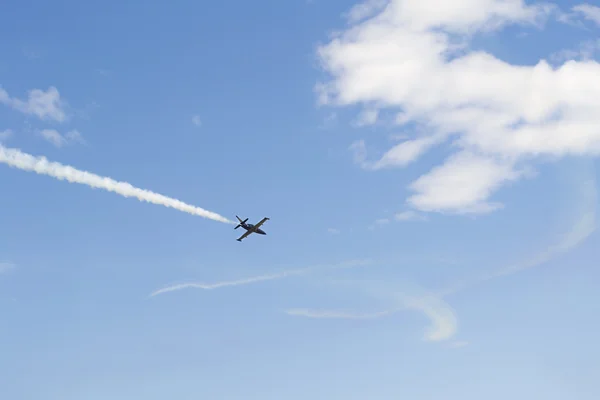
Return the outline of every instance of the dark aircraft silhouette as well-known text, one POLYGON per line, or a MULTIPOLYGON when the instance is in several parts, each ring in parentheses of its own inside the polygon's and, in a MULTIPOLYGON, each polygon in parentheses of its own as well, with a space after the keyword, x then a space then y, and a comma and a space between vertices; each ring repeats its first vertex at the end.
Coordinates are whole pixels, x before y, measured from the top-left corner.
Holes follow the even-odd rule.
POLYGON ((252 233, 258 233, 256 234, 266 235, 266 232, 260 229, 260 226, 270 218, 265 217, 259 222, 256 225, 252 224, 247 224, 248 218, 242 221, 236 214, 236 217, 240 223, 233 229, 239 228, 240 226, 247 230, 246 232, 236 240, 241 242, 245 238, 252 233))

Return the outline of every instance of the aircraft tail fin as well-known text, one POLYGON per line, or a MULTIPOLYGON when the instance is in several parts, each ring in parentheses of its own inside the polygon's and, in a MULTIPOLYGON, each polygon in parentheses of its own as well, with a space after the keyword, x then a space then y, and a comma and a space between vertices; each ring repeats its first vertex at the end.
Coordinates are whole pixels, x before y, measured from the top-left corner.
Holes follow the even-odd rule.
POLYGON ((236 214, 236 217, 240 223, 233 229, 237 229, 244 224, 245 224, 246 221, 248 221, 248 218, 242 221, 236 214))

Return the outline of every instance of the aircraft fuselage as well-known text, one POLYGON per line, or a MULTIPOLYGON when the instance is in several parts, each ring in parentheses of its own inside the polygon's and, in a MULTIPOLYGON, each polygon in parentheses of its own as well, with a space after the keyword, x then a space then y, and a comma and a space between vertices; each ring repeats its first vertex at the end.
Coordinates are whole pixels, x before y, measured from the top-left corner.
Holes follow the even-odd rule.
POLYGON ((259 228, 255 228, 254 224, 244 224, 242 225, 241 225, 245 230, 250 231, 257 234, 266 235, 266 234, 263 230, 259 228))

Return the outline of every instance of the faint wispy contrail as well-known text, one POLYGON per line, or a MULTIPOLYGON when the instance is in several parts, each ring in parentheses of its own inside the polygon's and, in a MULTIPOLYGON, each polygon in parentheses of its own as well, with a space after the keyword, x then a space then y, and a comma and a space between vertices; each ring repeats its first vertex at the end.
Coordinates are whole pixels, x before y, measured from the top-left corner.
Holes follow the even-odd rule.
POLYGON ((36 157, 16 149, 7 148, 0 145, 0 162, 8 165, 11 167, 40 174, 51 176, 59 180, 65 180, 72 183, 78 183, 116 193, 126 197, 135 197, 139 200, 176 209, 180 211, 221 222, 231 224, 235 223, 234 222, 216 213, 197 207, 187 204, 179 200, 175 199, 143 189, 137 188, 128 183, 116 181, 110 178, 101 176, 88 172, 79 170, 72 167, 49 161, 44 157, 36 157))
POLYGON ((306 273, 311 269, 305 267, 304 269, 290 270, 272 274, 268 274, 246 278, 228 281, 223 281, 209 284, 201 283, 186 283, 169 286, 158 290, 154 292, 150 295, 151 297, 160 294, 168 292, 180 290, 188 288, 195 288, 207 290, 211 290, 229 286, 237 286, 266 281, 284 278, 293 275, 298 275, 306 273))
POLYGON ((596 175, 592 168, 587 177, 579 178, 581 180, 577 184, 577 189, 580 194, 578 207, 579 211, 577 217, 572 222, 569 228, 555 243, 533 257, 525 261, 506 266, 494 271, 486 272, 471 279, 458 282, 437 293, 438 296, 443 297, 453 294, 475 285, 497 278, 514 274, 526 269, 533 268, 546 263, 558 256, 574 249, 582 243, 596 231, 597 227, 597 219, 598 189, 596 183, 596 175))
POLYGON ((352 260, 331 265, 322 265, 281 271, 276 273, 268 274, 234 280, 211 283, 184 283, 168 286, 151 293, 150 297, 169 292, 190 288, 194 288, 207 290, 211 290, 225 287, 245 285, 260 282, 285 278, 289 276, 305 274, 315 270, 324 269, 330 269, 349 268, 359 266, 363 266, 371 264, 372 260, 352 260))
POLYGON ((429 319, 430 325, 422 338, 427 341, 442 341, 450 338, 457 332, 458 322, 455 312, 444 300, 431 295, 424 289, 416 285, 409 285, 399 289, 396 284, 389 284, 378 282, 371 282, 357 281, 354 286, 365 294, 393 304, 393 307, 378 311, 364 312, 341 311, 329 309, 286 309, 285 313, 292 316, 316 319, 367 320, 376 319, 392 315, 396 313, 410 310, 422 313, 429 319))
POLYGON ((373 319, 394 313, 394 310, 366 313, 347 312, 343 311, 327 310, 296 309, 289 309, 284 311, 288 315, 319 319, 373 319))

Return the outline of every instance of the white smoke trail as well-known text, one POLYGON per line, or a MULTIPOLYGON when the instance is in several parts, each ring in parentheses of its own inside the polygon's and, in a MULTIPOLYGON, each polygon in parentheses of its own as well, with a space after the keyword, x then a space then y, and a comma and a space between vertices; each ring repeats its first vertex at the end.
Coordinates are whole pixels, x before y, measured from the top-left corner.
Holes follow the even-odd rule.
POLYGON ((0 162, 8 165, 11 167, 50 176, 60 180, 65 180, 72 183, 80 183, 95 188, 102 189, 119 194, 125 197, 135 197, 139 200, 176 209, 180 211, 225 223, 233 224, 235 223, 216 213, 199 208, 169 197, 146 190, 137 188, 128 183, 116 181, 107 177, 103 177, 54 162, 50 162, 44 157, 35 157, 16 149, 7 148, 0 145, 0 162))

